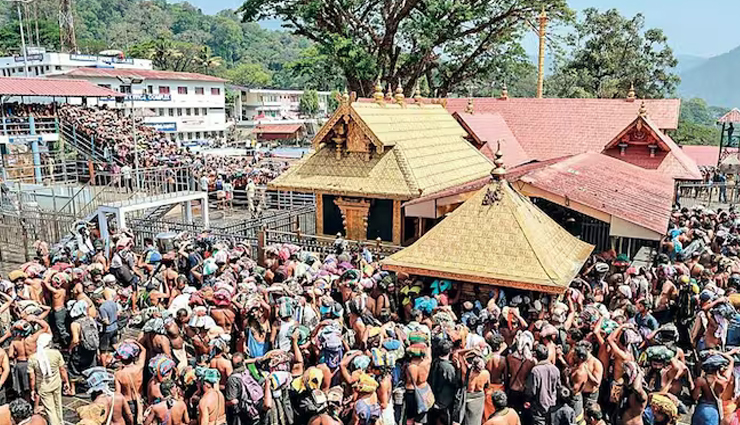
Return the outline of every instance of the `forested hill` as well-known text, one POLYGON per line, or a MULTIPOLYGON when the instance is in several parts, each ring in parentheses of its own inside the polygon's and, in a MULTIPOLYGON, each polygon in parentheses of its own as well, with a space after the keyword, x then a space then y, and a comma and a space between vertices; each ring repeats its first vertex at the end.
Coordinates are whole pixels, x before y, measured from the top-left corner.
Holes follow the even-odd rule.
MULTIPOLYGON (((171 4, 163 0, 146 1, 138 0, 73 0, 78 48, 82 53, 94 53, 108 49, 119 49, 134 57, 151 58, 158 69, 201 72, 222 76, 244 86, 261 87, 335 89, 343 86, 341 72, 331 67, 330 62, 319 56, 309 41, 286 32, 263 29, 257 23, 243 23, 230 9, 208 16, 187 2, 171 4)), ((35 44, 36 24, 32 17, 38 16, 40 44, 51 50, 59 50, 58 1, 38 0, 27 7, 26 29, 35 44)), ((6 55, 19 52, 20 40, 15 4, 0 1, 0 54, 6 55)))

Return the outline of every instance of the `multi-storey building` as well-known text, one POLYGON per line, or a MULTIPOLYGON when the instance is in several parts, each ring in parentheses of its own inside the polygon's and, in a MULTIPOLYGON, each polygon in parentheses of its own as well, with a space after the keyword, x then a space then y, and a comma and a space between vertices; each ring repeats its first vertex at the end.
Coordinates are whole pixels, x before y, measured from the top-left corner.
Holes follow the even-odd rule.
POLYGON ((305 117, 300 113, 299 104, 304 92, 299 90, 252 89, 240 87, 234 87, 237 93, 234 102, 234 116, 239 125, 251 127, 261 124, 302 124, 309 120, 326 116, 328 109, 328 99, 331 92, 323 91, 318 91, 319 105, 319 113, 317 117, 305 117))
MULTIPOLYGON (((29 47, 25 58, 28 70, 28 77, 36 77, 63 72, 82 67, 114 67, 120 69, 152 69, 152 60, 127 58, 120 56, 112 56, 46 52, 44 48, 29 47)), ((5 57, 0 57, 0 77, 21 77, 26 76, 26 70, 24 66, 24 57, 20 55, 5 57)))
POLYGON ((83 79, 98 85, 124 94, 124 102, 118 104, 114 98, 99 99, 98 103, 109 107, 129 109, 133 106, 136 116, 143 116, 145 123, 169 135, 173 141, 184 142, 222 138, 227 128, 225 109, 225 80, 215 77, 201 74, 153 70, 149 69, 101 68, 76 68, 60 74, 49 77, 83 79))

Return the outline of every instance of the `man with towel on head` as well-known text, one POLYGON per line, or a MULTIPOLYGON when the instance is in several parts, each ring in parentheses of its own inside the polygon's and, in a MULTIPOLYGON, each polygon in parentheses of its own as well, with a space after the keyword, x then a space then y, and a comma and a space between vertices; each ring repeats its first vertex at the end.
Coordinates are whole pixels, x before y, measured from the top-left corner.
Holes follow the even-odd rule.
POLYGON ((198 405, 198 411, 200 419, 200 425, 226 425, 225 402, 224 396, 219 390, 220 374, 217 369, 209 368, 203 371, 201 376, 202 390, 202 396, 198 405))
POLYGON ((69 381, 65 364, 61 354, 58 350, 50 348, 52 334, 44 333, 37 338, 37 351, 29 358, 29 372, 32 395, 35 402, 40 403, 51 425, 63 425, 62 400, 62 389, 69 389, 69 381))

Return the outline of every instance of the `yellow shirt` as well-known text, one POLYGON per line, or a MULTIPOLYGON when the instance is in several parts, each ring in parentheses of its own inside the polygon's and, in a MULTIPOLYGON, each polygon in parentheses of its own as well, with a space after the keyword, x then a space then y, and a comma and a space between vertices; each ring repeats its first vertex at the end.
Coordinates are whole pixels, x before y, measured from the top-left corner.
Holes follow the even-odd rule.
POLYGON ((28 366, 34 370, 35 376, 35 386, 38 393, 47 393, 54 392, 60 389, 62 383, 59 369, 65 365, 65 363, 61 354, 57 349, 44 349, 44 351, 49 361, 51 372, 48 376, 44 377, 38 362, 37 354, 33 354, 29 359, 28 366))

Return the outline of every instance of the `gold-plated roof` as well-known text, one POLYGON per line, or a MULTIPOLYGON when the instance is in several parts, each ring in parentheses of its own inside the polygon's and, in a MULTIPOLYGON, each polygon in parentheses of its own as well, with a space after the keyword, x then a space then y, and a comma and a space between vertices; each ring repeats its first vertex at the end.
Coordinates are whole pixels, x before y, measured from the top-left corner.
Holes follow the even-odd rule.
POLYGON ((383 260, 383 268, 413 274, 552 293, 563 293, 591 253, 593 246, 581 241, 570 234, 510 186, 507 181, 493 181, 477 193, 413 244, 383 260))
POLYGON ((270 187, 282 190, 317 191, 351 195, 403 199, 410 199, 485 177, 493 166, 485 156, 463 139, 465 131, 441 104, 409 104, 362 102, 355 102, 349 105, 341 106, 318 133, 314 142, 317 151, 293 166, 271 183, 270 187), (348 117, 359 126, 381 153, 374 153, 367 162, 361 154, 343 153, 341 159, 337 159, 334 150, 329 143, 321 145, 328 137, 331 129, 340 119, 348 117))

